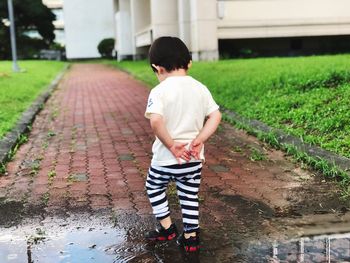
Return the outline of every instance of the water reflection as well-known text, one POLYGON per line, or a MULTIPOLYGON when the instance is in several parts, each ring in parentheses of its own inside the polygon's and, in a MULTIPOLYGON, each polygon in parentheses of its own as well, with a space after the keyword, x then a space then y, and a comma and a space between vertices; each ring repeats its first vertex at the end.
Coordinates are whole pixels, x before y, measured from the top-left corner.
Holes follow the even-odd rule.
POLYGON ((252 262, 256 263, 265 262, 277 263, 292 262, 350 262, 350 233, 308 236, 286 241, 256 241, 240 239, 241 244, 237 246, 236 241, 223 240, 219 243, 217 237, 208 231, 204 233, 201 254, 187 254, 176 246, 174 242, 158 244, 147 243, 142 237, 143 230, 137 231, 133 228, 121 228, 108 224, 92 225, 69 227, 65 225, 56 227, 45 226, 31 226, 8 229, 1 229, 0 242, 0 263, 22 262, 35 263, 54 263, 58 262, 67 263, 71 262, 76 263, 102 262, 106 263, 143 262, 199 262, 203 263, 210 262, 252 262))
POLYGON ((288 242, 283 242, 279 243, 277 242, 272 245, 272 254, 270 260, 270 262, 318 262, 350 262, 350 233, 342 233, 344 234, 339 234, 321 235, 309 237, 303 237, 296 240, 292 240, 288 242))

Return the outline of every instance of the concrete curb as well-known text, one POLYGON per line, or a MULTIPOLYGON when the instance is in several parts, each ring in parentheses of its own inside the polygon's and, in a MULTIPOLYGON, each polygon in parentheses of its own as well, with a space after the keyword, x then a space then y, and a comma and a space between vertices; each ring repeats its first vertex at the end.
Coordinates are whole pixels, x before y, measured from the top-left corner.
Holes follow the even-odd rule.
POLYGON ((241 116, 234 112, 224 108, 222 108, 223 113, 225 113, 228 118, 237 123, 245 126, 252 130, 255 134, 260 132, 264 134, 271 133, 275 134, 277 140, 279 144, 291 145, 295 147, 297 150, 302 152, 313 158, 321 160, 325 160, 330 166, 336 167, 346 173, 350 176, 350 159, 336 154, 332 152, 325 150, 321 148, 304 142, 297 137, 287 134, 283 131, 279 129, 273 128, 259 121, 255 120, 251 120, 241 116))
POLYGON ((3 137, 0 141, 0 165, 5 164, 9 159, 9 154, 16 146, 19 140, 21 135, 29 131, 29 127, 35 119, 36 114, 38 114, 42 108, 42 106, 48 99, 51 95, 54 89, 56 88, 66 72, 70 66, 68 63, 65 67, 48 86, 46 90, 36 99, 28 109, 24 112, 14 128, 3 137))

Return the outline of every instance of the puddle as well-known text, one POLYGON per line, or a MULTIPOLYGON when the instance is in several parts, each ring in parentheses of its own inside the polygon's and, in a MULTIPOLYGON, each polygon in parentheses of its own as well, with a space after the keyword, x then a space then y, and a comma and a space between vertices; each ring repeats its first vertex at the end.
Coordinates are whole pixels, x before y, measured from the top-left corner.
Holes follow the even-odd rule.
MULTIPOLYGON (((36 263, 54 263, 58 262, 67 263, 88 263, 93 262, 106 263, 111 262, 115 263, 134 262, 187 262, 182 259, 175 243, 150 244, 143 239, 143 234, 146 229, 150 229, 150 225, 139 229, 138 217, 126 216, 117 223, 109 217, 104 217, 92 216, 84 214, 80 215, 73 215, 68 218, 58 218, 54 217, 42 220, 24 222, 20 225, 7 228, 0 228, 0 263, 17 263, 21 262, 36 263)), ((150 223, 150 221, 141 223, 141 225, 150 223)))
POLYGON ((252 256, 245 257, 254 262, 327 262, 350 262, 350 233, 345 233, 341 234, 324 235, 309 237, 302 237, 291 241, 275 242, 269 243, 268 245, 258 244, 254 245, 248 249, 252 256))
POLYGON ((80 229, 65 231, 58 233, 45 232, 42 239, 33 243, 30 241, 31 237, 13 233, 1 236, 0 241, 0 262, 38 262, 42 263, 61 262, 113 262, 115 255, 110 255, 105 251, 108 246, 122 244, 124 240, 125 232, 114 229, 106 228, 93 229, 83 228, 80 229))
MULTIPOLYGON (((283 221, 273 221, 273 211, 263 204, 236 195, 232 196, 216 194, 224 201, 237 208, 237 213, 241 215, 246 212, 245 227, 234 220, 222 226, 204 225, 201 232, 201 253, 188 255, 173 242, 165 243, 149 243, 143 237, 145 232, 154 227, 154 221, 152 216, 140 216, 133 213, 126 213, 112 214, 106 211, 93 214, 86 212, 79 213, 68 212, 64 215, 59 215, 34 218, 24 218, 19 225, 7 227, 0 227, 0 263, 87 263, 94 262, 113 263, 142 262, 146 263, 157 262, 199 262, 203 263, 224 262, 247 262, 252 263, 269 262, 350 262, 350 225, 345 216, 337 221, 333 219, 327 219, 322 215, 323 220, 314 225, 304 218, 298 218, 301 228, 294 228, 297 224, 296 219, 288 218, 283 221), (271 227, 275 232, 263 231, 266 220, 270 220, 271 227), (326 235, 320 223, 326 220, 330 226, 326 235), (283 230, 287 225, 293 225, 293 229, 283 230), (340 224, 338 233, 331 234, 337 229, 336 224, 340 224), (245 231, 247 225, 252 231, 245 231)), ((175 223, 181 227, 180 219, 175 217, 175 223)))
POLYGON ((32 246, 31 252, 33 262, 82 262, 111 262, 115 261, 116 257, 113 253, 108 253, 108 248, 112 246, 119 246, 124 243, 125 231, 109 228, 90 229, 84 228, 81 229, 64 233, 64 232, 54 236, 50 235, 47 240, 32 246))
MULTIPOLYGON (((204 263, 223 262, 282 262, 350 262, 350 223, 345 233, 305 236, 287 239, 276 239, 270 235, 260 236, 253 233, 248 236, 244 236, 232 229, 223 227, 216 228, 206 225, 201 233, 202 247, 200 254, 189 255, 176 246, 175 242, 153 244, 146 242, 143 237, 144 233, 155 225, 152 217, 143 217, 132 214, 120 214, 113 217, 109 214, 91 215, 87 213, 80 214, 76 213, 63 217, 54 216, 45 218, 23 221, 21 225, 4 228, 0 228, 0 263, 18 263, 22 262, 35 263, 87 263, 94 262, 113 263, 142 262, 146 263, 157 262, 200 262, 204 263)), ((243 202, 240 197, 235 196, 225 200, 233 203, 242 202, 246 205, 252 204, 243 202)), ((319 226, 315 226, 313 231, 322 230, 319 226)), ((266 210, 262 206, 258 206, 262 210, 266 210)), ((259 215, 250 215, 254 218, 259 215)), ((181 223, 175 220, 178 225, 181 223)))

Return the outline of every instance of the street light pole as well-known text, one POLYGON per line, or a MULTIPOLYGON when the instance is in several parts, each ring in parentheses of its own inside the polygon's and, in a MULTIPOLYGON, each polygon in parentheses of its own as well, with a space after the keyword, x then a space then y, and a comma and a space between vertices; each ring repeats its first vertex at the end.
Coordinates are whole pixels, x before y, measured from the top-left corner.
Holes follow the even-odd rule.
POLYGON ((13 71, 16 72, 20 72, 20 69, 17 63, 17 51, 16 46, 15 27, 15 22, 14 18, 13 5, 12 0, 8 0, 8 9, 10 24, 11 45, 12 54, 13 66, 13 71))

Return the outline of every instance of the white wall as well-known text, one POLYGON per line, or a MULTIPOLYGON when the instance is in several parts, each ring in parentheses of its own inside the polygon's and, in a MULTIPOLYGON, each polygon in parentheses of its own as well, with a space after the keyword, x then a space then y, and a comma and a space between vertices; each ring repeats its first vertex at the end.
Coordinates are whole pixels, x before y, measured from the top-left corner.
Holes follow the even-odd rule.
POLYGON ((131 3, 132 28, 134 35, 135 54, 143 53, 137 48, 150 45, 152 43, 151 26, 151 17, 150 4, 150 0, 132 0, 131 3))
POLYGON ((153 40, 162 36, 174 36, 179 37, 178 22, 178 5, 177 0, 151 0, 151 19, 153 34, 153 40))
POLYGON ((93 58, 100 57, 97 48, 98 43, 105 38, 114 38, 115 36, 114 5, 113 0, 67 0, 63 2, 64 13, 66 44, 66 53, 68 59, 83 58, 93 58))
POLYGON ((140 31, 142 31, 151 24, 150 7, 150 0, 135 0, 133 4, 134 10, 133 8, 134 28, 136 34, 140 31))
POLYGON ((221 39, 253 38, 266 37, 278 37, 339 35, 350 34, 350 0, 265 0, 238 0, 236 1, 218 1, 218 34, 221 39))
POLYGON ((218 49, 217 26, 217 0, 190 0, 191 18, 191 46, 192 56, 193 60, 218 60, 218 49))
POLYGON ((116 15, 116 22, 117 32, 116 37, 116 43, 118 55, 118 59, 120 60, 128 56, 134 55, 134 48, 133 33, 131 17, 131 11, 130 0, 119 0, 119 9, 116 15))
POLYGON ((179 37, 182 39, 189 49, 191 49, 191 10, 190 1, 188 0, 178 0, 178 15, 179 33, 179 37))

